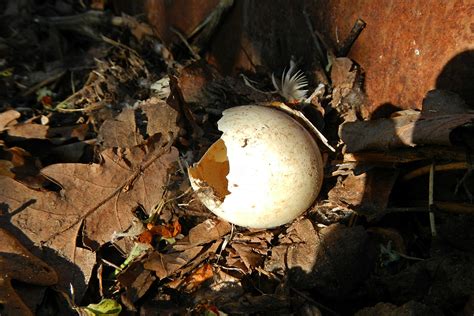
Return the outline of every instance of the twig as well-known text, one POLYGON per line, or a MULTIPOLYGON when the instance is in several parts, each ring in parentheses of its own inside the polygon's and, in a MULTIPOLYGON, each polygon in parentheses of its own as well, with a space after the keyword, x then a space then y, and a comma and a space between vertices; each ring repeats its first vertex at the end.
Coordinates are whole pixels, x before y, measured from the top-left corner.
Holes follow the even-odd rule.
POLYGON ((280 102, 273 102, 269 103, 262 103, 262 105, 272 107, 276 107, 281 110, 297 117, 303 121, 306 125, 320 140, 325 146, 333 152, 335 152, 335 150, 329 143, 327 139, 306 117, 302 112, 295 110, 292 109, 285 104, 280 102))
POLYGON ((110 38, 103 35, 102 34, 101 38, 103 41, 113 46, 121 48, 129 51, 135 55, 135 56, 140 57, 140 53, 139 55, 138 52, 132 48, 122 43, 116 41, 110 38))
POLYGON ((315 305, 319 308, 323 309, 324 310, 333 315, 338 315, 338 313, 322 304, 316 301, 305 294, 298 290, 293 287, 290 287, 291 290, 301 297, 315 305))
POLYGON ((436 231, 435 220, 435 216, 433 211, 432 210, 434 206, 434 201, 433 197, 434 193, 434 180, 435 166, 434 161, 431 165, 430 171, 429 182, 429 198, 428 205, 430 212, 429 214, 430 226, 432 237, 436 237, 437 233, 436 231))
POLYGON ((410 256, 406 255, 401 253, 397 251, 393 251, 402 258, 409 260, 419 261, 423 261, 426 259, 410 256))
POLYGON ((315 47, 318 52, 319 56, 319 61, 320 59, 321 64, 326 65, 327 63, 327 59, 325 54, 324 53, 322 47, 321 49, 321 44, 314 30, 311 22, 310 17, 306 10, 303 10, 303 15, 304 13, 306 23, 309 30, 315 47))
POLYGON ((117 270, 122 271, 123 269, 119 266, 118 266, 111 262, 106 260, 107 259, 101 258, 101 261, 107 265, 116 269, 117 270))
POLYGON ((97 269, 97 278, 99 282, 99 293, 101 297, 104 297, 103 279, 102 274, 103 276, 103 264, 99 264, 98 268, 97 269))
POLYGON ((224 14, 233 6, 235 0, 220 0, 214 10, 207 16, 205 20, 196 27, 186 39, 190 40, 196 48, 201 52, 207 44, 208 44, 223 18, 224 14))
POLYGON ((221 248, 217 257, 216 262, 219 262, 220 259, 223 251, 227 246, 229 242, 233 239, 234 235, 234 224, 231 224, 231 231, 229 235, 224 238, 222 244, 221 243, 221 248))
POLYGON ((436 214, 440 212, 448 213, 463 214, 474 214, 474 205, 469 203, 443 202, 445 201, 433 201, 433 203, 436 207, 431 210, 425 206, 429 201, 415 201, 414 206, 400 207, 391 207, 384 210, 383 214, 401 212, 432 212, 436 214))
POLYGON ((187 40, 181 32, 172 27, 170 27, 170 30, 177 35, 190 52, 195 60, 200 60, 201 58, 194 50, 188 42, 187 40))
MULTIPOLYGON (((468 164, 465 162, 452 162, 454 163, 450 163, 441 165, 436 165, 434 171, 440 171, 459 170, 468 169, 468 164)), ((432 164, 430 165, 421 167, 410 172, 403 177, 402 180, 407 181, 423 175, 431 172, 432 164)))
POLYGON ((263 94, 270 95, 277 92, 277 90, 271 91, 266 92, 266 91, 261 90, 255 87, 252 83, 255 83, 255 81, 250 80, 248 77, 243 74, 240 74, 240 76, 243 80, 245 85, 249 87, 250 88, 255 91, 263 94))
MULTIPOLYGON (((433 146, 428 147, 395 149, 387 152, 368 152, 348 153, 344 154, 343 162, 368 162, 372 164, 377 163, 377 164, 384 163, 404 163, 425 160, 432 160, 459 161, 464 162, 466 159, 465 150, 460 148, 453 147, 433 146)), ((427 173, 429 172, 429 166, 427 173)))
POLYGON ((56 81, 62 77, 66 72, 67 71, 63 70, 53 75, 52 75, 46 79, 32 86, 22 93, 22 96, 27 96, 33 93, 42 87, 47 85, 51 83, 56 81))
MULTIPOLYGON (((61 113, 80 112, 88 112, 96 110, 101 108, 105 106, 101 104, 92 105, 85 108, 79 108, 75 109, 65 108, 58 107, 53 110, 61 113)), ((59 104, 63 104, 69 100, 69 98, 64 101, 59 104)), ((78 93, 83 91, 79 89, 78 93)))
POLYGON ((466 153, 466 158, 467 170, 461 179, 457 184, 454 192, 455 196, 458 192, 461 185, 462 185, 466 194, 471 202, 471 204, 473 200, 473 196, 468 187, 466 183, 466 180, 470 177, 474 170, 474 163, 472 159, 472 154, 469 149, 466 153))
POLYGON ((366 26, 366 22, 359 18, 355 23, 351 31, 337 51, 337 55, 338 57, 342 57, 347 56, 347 55, 360 34, 365 27, 366 26))

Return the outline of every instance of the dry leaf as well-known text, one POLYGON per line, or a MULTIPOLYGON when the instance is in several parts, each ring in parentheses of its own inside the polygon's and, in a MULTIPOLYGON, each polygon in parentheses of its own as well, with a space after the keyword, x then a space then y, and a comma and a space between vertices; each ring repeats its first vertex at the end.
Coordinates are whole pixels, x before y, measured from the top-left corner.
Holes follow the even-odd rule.
POLYGON ((38 294, 33 291, 29 293, 30 302, 24 303, 12 287, 11 282, 13 280, 24 282, 31 285, 36 285, 47 286, 56 284, 58 281, 58 277, 55 271, 51 267, 41 260, 36 257, 21 244, 11 233, 4 229, 0 228, 0 262, 0 303, 2 314, 9 315, 33 315, 32 311, 27 305, 33 301, 37 301, 33 296, 38 294))
POLYGON ((152 275, 151 271, 144 269, 142 262, 133 262, 126 270, 119 274, 117 278, 121 285, 125 288, 126 292, 125 295, 127 296, 128 300, 134 303, 144 295, 148 290, 152 284, 156 279, 156 277, 152 275))
POLYGON ((171 238, 177 236, 181 231, 181 225, 180 225, 178 220, 174 220, 171 224, 163 225, 150 225, 149 229, 153 235, 159 235, 165 238, 171 238))
POLYGON ((388 204, 389 198, 398 175, 398 170, 385 168, 372 168, 366 172, 359 175, 349 174, 344 180, 337 183, 328 193, 329 202, 334 202, 336 205, 351 206, 358 214, 366 216, 371 219, 384 211, 388 204))
POLYGON ((231 229, 231 224, 225 221, 217 219, 209 219, 193 227, 189 232, 189 243, 193 245, 199 245, 211 242, 212 241, 217 240, 229 233, 231 229))
POLYGON ((157 225, 147 224, 147 230, 141 233, 138 237, 138 241, 142 243, 151 244, 153 237, 157 235, 166 238, 171 238, 177 236, 181 231, 181 226, 178 220, 174 220, 173 223, 165 225, 157 225))
POLYGON ((14 173, 11 171, 14 167, 13 163, 11 161, 5 160, 0 160, 0 175, 12 178, 15 178, 15 173, 14 173))
POLYGON ((168 277, 176 272, 191 261, 200 253, 203 248, 202 246, 196 246, 185 250, 181 252, 175 252, 166 254, 162 254, 158 252, 152 253, 148 259, 144 264, 145 269, 155 271, 156 275, 161 279, 168 277))
POLYGON ((135 18, 126 14, 122 13, 122 20, 121 22, 127 26, 130 30, 130 31, 137 40, 141 42, 143 40, 145 36, 154 36, 154 33, 152 28, 148 24, 141 22, 140 22, 135 18))
POLYGON ((0 131, 4 131, 7 126, 15 125, 17 123, 16 119, 20 118, 21 114, 18 112, 14 110, 9 110, 2 113, 0 113, 0 131))
POLYGON ((211 101, 206 93, 210 83, 218 80, 222 80, 222 76, 218 73, 216 69, 203 61, 197 61, 182 69, 178 79, 178 84, 183 100, 187 103, 198 104, 205 107, 209 105, 211 101))
POLYGON ((232 239, 235 242, 248 243, 259 244, 262 246, 265 244, 270 244, 274 238, 274 234, 271 230, 263 229, 264 230, 259 230, 253 231, 249 230, 242 233, 236 233, 232 239))
POLYGON ((346 295, 356 288, 367 276, 375 259, 373 255, 368 248, 368 238, 367 234, 362 226, 348 227, 338 224, 334 224, 317 231, 309 219, 294 222, 288 229, 286 234, 280 238, 280 244, 272 249, 272 255, 265 261, 265 270, 276 273, 287 275, 296 288, 307 289, 316 289, 328 297, 335 298, 346 295))
POLYGON ((47 135, 48 139, 56 144, 58 143, 62 143, 67 140, 75 138, 81 141, 85 139, 87 134, 89 130, 89 124, 77 124, 79 125, 74 125, 54 127, 49 127, 47 135))
POLYGON ((42 173, 62 187, 60 192, 48 192, 32 190, 10 178, 0 177, 0 201, 4 207, 4 217, 19 229, 25 232, 26 236, 34 242, 53 249, 68 261, 76 263, 75 265, 67 264, 59 260, 55 253, 44 259, 54 266, 60 266, 64 273, 57 269, 64 290, 71 281, 76 289, 76 296, 80 297, 95 261, 95 254, 89 250, 76 247, 78 230, 83 225, 82 235, 83 239, 78 241, 95 250, 101 245, 111 240, 112 234, 116 231, 124 231, 134 219, 132 211, 139 203, 148 211, 161 200, 168 170, 177 159, 178 152, 174 147, 166 153, 166 149, 156 148, 147 153, 139 148, 133 148, 122 152, 107 150, 102 153, 103 162, 99 164, 61 164, 51 165, 43 169, 42 173))
POLYGON ((208 247, 204 249, 206 250, 201 251, 197 256, 184 267, 180 271, 182 275, 184 275, 192 271, 193 270, 204 261, 211 257, 216 256, 215 255, 221 244, 220 240, 216 241, 215 241, 208 247))
MULTIPOLYGON (((331 78, 333 89, 331 106, 336 109, 343 116, 345 121, 352 121, 357 118, 356 113, 360 110, 364 110, 361 106, 364 100, 362 91, 358 85, 358 79, 360 72, 351 59, 344 57, 334 59, 331 69, 331 78)), ((365 110, 363 114, 364 115, 368 115, 365 110)))
POLYGON ((151 98, 141 103, 136 109, 124 109, 116 118, 105 121, 102 125, 99 132, 99 140, 103 142, 103 146, 107 148, 112 147, 128 148, 140 145, 144 143, 146 139, 155 135, 160 134, 165 137, 170 133, 176 137, 180 129, 176 125, 178 113, 165 102, 155 98, 151 98))
POLYGON ((205 263, 203 266, 196 270, 189 276, 185 279, 183 286, 186 291, 191 292, 195 290, 204 282, 209 279, 213 277, 214 274, 213 271, 212 265, 205 263))
POLYGON ((40 166, 41 164, 38 158, 32 156, 27 151, 20 147, 16 147, 8 148, 4 145, 0 143, 0 175, 6 176, 21 182, 31 188, 41 189, 46 180, 40 173, 40 166))
POLYGON ((243 295, 244 291, 240 278, 235 277, 225 272, 221 269, 214 267, 214 275, 211 285, 201 287, 197 292, 193 293, 194 301, 199 302, 211 302, 215 305, 220 306, 233 302, 243 295))
POLYGON ((264 259, 264 256, 254 251, 255 248, 259 246, 258 244, 256 245, 248 244, 232 243, 230 247, 234 248, 242 260, 246 267, 248 273, 251 273, 255 267, 260 266, 264 259))
POLYGON ((17 124, 7 129, 7 132, 9 136, 13 137, 29 139, 48 139, 48 134, 49 126, 45 126, 40 124, 30 123, 26 123, 24 124, 17 124))

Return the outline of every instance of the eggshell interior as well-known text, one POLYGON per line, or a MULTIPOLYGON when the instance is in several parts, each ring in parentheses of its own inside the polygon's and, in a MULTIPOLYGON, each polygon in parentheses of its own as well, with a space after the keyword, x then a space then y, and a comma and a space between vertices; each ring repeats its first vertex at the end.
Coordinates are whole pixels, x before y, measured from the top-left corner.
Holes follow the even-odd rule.
POLYGON ((319 193, 323 177, 323 167, 321 155, 318 146, 309 132, 289 115, 274 109, 261 106, 250 105, 236 107, 226 110, 218 123, 219 130, 223 132, 221 138, 212 145, 199 162, 189 169, 189 176, 192 186, 201 202, 213 213, 234 224, 251 228, 272 228, 290 222, 310 207, 319 193))

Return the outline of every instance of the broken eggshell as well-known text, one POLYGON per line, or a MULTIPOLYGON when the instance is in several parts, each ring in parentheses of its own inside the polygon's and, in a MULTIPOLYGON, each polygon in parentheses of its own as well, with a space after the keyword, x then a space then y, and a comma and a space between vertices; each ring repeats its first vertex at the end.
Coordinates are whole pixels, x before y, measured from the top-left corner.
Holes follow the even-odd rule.
POLYGON ((216 215, 236 225, 252 228, 272 228, 290 222, 310 207, 319 193, 323 177, 323 163, 319 149, 311 134, 299 123, 290 116, 276 109, 253 105, 233 107, 224 111, 223 116, 218 122, 218 129, 224 133, 207 151, 200 161, 188 169, 191 184, 201 202, 216 215))

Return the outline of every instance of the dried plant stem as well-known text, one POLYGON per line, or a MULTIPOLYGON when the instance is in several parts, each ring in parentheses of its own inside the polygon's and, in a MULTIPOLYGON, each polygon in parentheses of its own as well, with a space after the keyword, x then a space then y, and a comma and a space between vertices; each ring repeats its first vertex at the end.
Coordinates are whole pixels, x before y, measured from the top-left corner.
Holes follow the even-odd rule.
POLYGON ((174 28, 170 26, 170 30, 177 35, 186 47, 190 52, 195 60, 200 60, 201 58, 194 50, 187 40, 183 34, 174 28))
POLYGON ((323 50, 321 46, 321 44, 315 32, 311 22, 310 16, 306 10, 304 10, 303 13, 305 17, 305 21, 310 32, 313 42, 314 45, 319 55, 319 59, 321 63, 325 65, 327 64, 327 60, 326 55, 323 50))
MULTIPOLYGON (((440 171, 459 170, 468 169, 468 164, 465 162, 452 162, 454 163, 450 163, 441 165, 436 165, 435 167, 435 171, 440 171)), ((424 166, 417 169, 405 175, 403 178, 404 181, 410 180, 423 175, 431 172, 432 165, 427 165, 429 166, 424 166)))
POLYGON ((62 70, 54 74, 42 81, 32 86, 22 93, 22 96, 28 96, 33 93, 37 91, 39 89, 56 81, 60 79, 66 72, 66 70, 62 70))
POLYGON ((435 223, 435 215, 433 211, 432 212, 434 205, 434 196, 433 198, 434 192, 434 181, 435 165, 436 164, 432 163, 430 168, 429 181, 429 198, 428 204, 430 212, 429 211, 429 216, 430 226, 432 237, 436 237, 437 235, 435 223))

